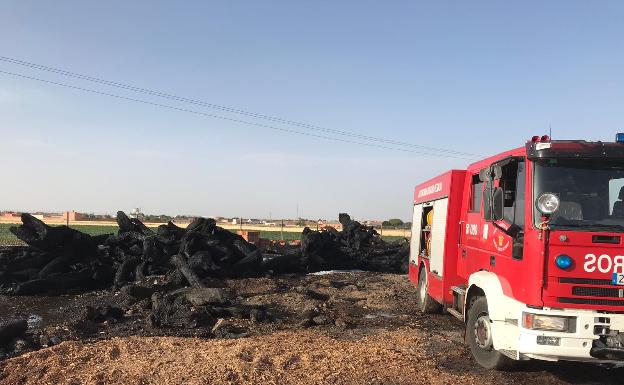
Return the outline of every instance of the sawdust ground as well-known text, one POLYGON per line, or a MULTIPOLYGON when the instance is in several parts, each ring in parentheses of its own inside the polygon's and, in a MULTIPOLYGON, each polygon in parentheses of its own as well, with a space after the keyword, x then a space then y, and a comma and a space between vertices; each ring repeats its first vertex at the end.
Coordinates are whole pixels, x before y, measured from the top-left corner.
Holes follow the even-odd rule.
POLYGON ((429 344, 424 335, 410 327, 391 330, 381 330, 360 337, 340 338, 319 330, 284 331, 264 336, 231 340, 213 340, 173 337, 127 337, 87 344, 76 341, 71 341, 9 360, 0 366, 0 385, 32 384, 101 385, 158 384, 162 385, 247 384, 469 384, 543 384, 586 383, 612 383, 602 380, 612 378, 615 384, 621 374, 604 371, 594 372, 589 379, 577 363, 572 371, 564 364, 556 369, 530 368, 522 372, 500 373, 476 368, 461 349, 448 350, 433 354, 422 347, 429 344))
POLYGON ((446 383, 457 378, 435 369, 433 362, 417 349, 419 338, 401 333, 383 332, 352 341, 338 340, 318 331, 307 330, 299 332, 280 332, 266 336, 234 340, 207 340, 171 337, 139 337, 117 338, 92 344, 77 342, 66 342, 58 346, 13 359, 3 369, 0 384, 241 384, 361 384, 365 383, 384 384, 413 384, 446 383))

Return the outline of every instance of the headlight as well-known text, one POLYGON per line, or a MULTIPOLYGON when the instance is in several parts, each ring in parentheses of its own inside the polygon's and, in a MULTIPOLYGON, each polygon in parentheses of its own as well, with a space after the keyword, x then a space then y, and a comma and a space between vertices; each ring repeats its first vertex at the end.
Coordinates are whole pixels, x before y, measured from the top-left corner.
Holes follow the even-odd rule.
POLYGON ((555 212, 559 208, 560 200, 555 194, 551 193, 543 193, 536 201, 536 207, 541 213, 545 215, 549 215, 555 212))
POLYGON ((571 317, 553 316, 523 312, 523 327, 527 329, 563 332, 574 332, 575 327, 574 322, 575 318, 571 317))

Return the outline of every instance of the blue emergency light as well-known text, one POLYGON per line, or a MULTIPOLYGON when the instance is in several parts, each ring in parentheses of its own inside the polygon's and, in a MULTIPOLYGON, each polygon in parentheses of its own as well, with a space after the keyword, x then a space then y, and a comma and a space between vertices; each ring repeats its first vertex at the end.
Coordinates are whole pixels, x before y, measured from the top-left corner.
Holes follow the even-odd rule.
POLYGON ((573 262, 573 261, 570 256, 563 254, 558 256, 557 256, 555 260, 555 264, 560 268, 564 270, 568 269, 572 266, 573 262))
POLYGON ((617 133, 615 139, 616 142, 620 143, 624 143, 624 133, 617 133))

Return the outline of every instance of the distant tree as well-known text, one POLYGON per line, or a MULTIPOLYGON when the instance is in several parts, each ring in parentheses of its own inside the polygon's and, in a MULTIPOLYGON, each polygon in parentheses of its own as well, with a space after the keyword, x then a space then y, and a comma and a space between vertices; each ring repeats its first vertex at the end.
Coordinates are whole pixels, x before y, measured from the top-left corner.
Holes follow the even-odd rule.
POLYGON ((400 227, 402 226, 404 222, 400 219, 394 218, 395 219, 390 219, 386 222, 388 222, 389 226, 396 227, 400 227))
POLYGON ((143 216, 143 220, 147 222, 167 222, 173 219, 169 216, 165 215, 157 215, 149 214, 143 216))
POLYGON ((306 226, 306 220, 301 218, 299 218, 296 223, 296 225, 301 227, 306 226))

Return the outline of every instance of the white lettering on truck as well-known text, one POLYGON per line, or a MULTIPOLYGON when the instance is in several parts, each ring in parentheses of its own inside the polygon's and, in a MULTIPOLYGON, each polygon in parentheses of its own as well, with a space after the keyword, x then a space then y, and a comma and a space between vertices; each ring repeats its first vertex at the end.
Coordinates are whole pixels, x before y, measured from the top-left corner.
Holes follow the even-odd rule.
POLYGON ((609 255, 603 254, 598 257, 594 254, 587 254, 585 257, 584 270, 590 273, 596 271, 596 269, 602 273, 610 273, 614 272, 619 273, 624 273, 624 256, 620 255, 616 256, 612 258, 609 255))
POLYGON ((418 198, 442 191, 442 182, 439 182, 422 189, 418 191, 418 195, 417 196, 418 198))
POLYGON ((465 231, 467 235, 471 235, 474 236, 478 235, 478 225, 476 224, 470 224, 466 223, 466 229, 465 231))

